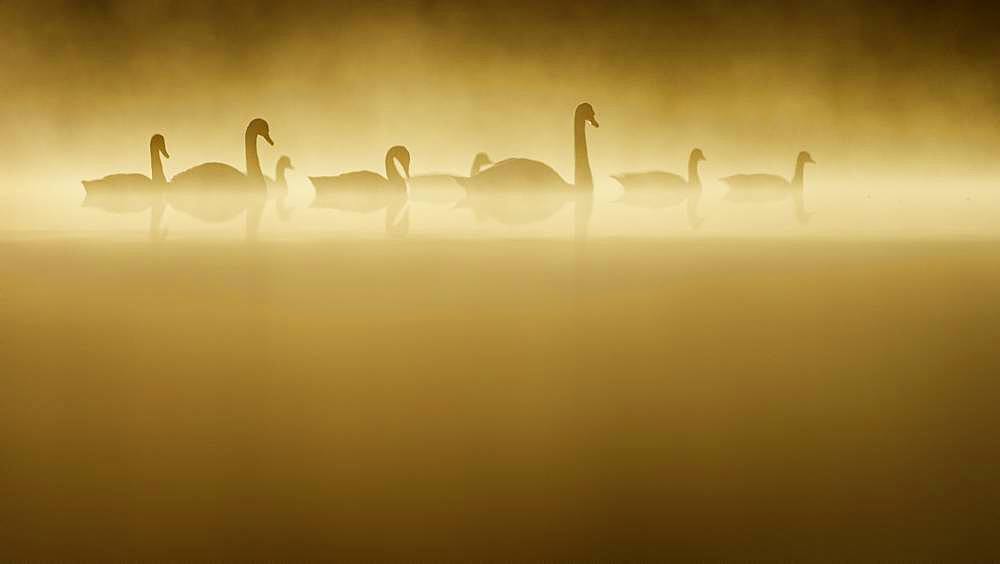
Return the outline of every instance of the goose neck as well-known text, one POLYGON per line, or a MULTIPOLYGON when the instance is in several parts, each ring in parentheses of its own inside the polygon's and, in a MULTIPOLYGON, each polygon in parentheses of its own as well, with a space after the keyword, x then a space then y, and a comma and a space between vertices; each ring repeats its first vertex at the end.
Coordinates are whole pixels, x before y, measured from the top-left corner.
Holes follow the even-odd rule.
POLYGON ((150 149, 151 169, 151 176, 154 182, 161 183, 166 183, 162 160, 162 156, 159 148, 151 145, 150 149))
POLYGON ((795 172, 791 183, 793 187, 801 189, 804 183, 804 172, 805 162, 801 161, 797 162, 795 172))
POLYGON ((246 172, 248 177, 262 178, 263 174, 261 170, 260 162, 257 147, 257 134, 249 129, 248 129, 245 135, 246 172))
POLYGON ((576 188, 580 189, 593 190, 593 181, 589 158, 586 134, 586 120, 581 117, 576 117, 574 125, 575 170, 575 176, 574 183, 576 188))
POLYGON ((402 187, 405 191, 406 181, 395 165, 396 157, 394 153, 390 152, 385 156, 385 163, 386 177, 391 184, 397 187, 402 187))
POLYGON ((483 160, 478 156, 473 160, 473 162, 470 171, 469 177, 477 176, 481 170, 484 164, 483 160))
POLYGON ((693 157, 689 160, 688 169, 688 184, 693 187, 701 187, 701 182, 699 174, 699 161, 693 157))

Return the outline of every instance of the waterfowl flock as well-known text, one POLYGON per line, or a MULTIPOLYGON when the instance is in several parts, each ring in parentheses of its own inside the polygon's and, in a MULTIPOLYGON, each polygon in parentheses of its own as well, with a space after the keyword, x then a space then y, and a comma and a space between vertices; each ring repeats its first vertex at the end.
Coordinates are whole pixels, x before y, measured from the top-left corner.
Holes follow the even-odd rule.
MULTIPOLYGON (((575 238, 585 239, 593 208, 594 183, 587 141, 587 129, 600 127, 592 104, 582 102, 574 111, 574 175, 571 183, 542 161, 516 157, 493 162, 485 151, 475 154, 468 176, 444 174, 410 175, 411 154, 404 145, 393 146, 385 153, 385 175, 370 171, 345 172, 334 176, 309 176, 315 195, 310 208, 365 214, 383 212, 387 235, 404 237, 410 230, 410 201, 452 205, 456 210, 470 210, 477 221, 491 220, 506 225, 521 225, 545 220, 572 203, 575 238)), ((98 180, 82 181, 86 194, 83 205, 115 213, 150 211, 150 238, 163 239, 167 232, 161 226, 166 207, 207 222, 226 222, 245 214, 247 239, 256 238, 265 206, 273 201, 279 220, 289 221, 292 211, 287 205, 288 191, 286 173, 294 168, 288 155, 278 158, 273 179, 263 174, 258 149, 259 140, 274 146, 268 122, 259 118, 250 121, 244 135, 245 171, 219 162, 204 163, 166 179, 162 157, 169 158, 164 137, 158 134, 149 140, 151 176, 139 174, 114 174, 98 180)), ((632 207, 658 209, 686 204, 687 219, 692 229, 698 229, 706 219, 697 214, 703 188, 699 168, 706 159, 703 150, 696 148, 689 154, 687 176, 664 171, 628 172, 612 175, 623 191, 616 203, 632 207)), ((804 209, 804 166, 815 162, 807 151, 799 153, 791 180, 772 174, 738 174, 720 179, 728 188, 724 201, 740 204, 792 200, 797 220, 805 224, 812 215, 804 209)))

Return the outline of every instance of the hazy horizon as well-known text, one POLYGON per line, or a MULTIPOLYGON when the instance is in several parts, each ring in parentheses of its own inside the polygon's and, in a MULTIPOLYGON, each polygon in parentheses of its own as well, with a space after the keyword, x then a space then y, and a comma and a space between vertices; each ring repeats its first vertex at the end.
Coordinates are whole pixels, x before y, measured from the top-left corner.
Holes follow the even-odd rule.
POLYGON ((68 220, 47 216, 46 203, 75 207, 83 195, 78 181, 118 172, 148 172, 148 136, 162 132, 173 157, 165 163, 168 177, 202 162, 219 161, 243 167, 242 131, 250 117, 268 119, 277 146, 261 150, 266 172, 280 154, 290 155, 298 166, 292 189, 306 202, 310 189, 304 177, 362 169, 380 170, 386 147, 404 143, 413 155, 413 172, 464 172, 475 152, 486 151, 496 158, 521 156, 543 160, 568 178, 572 171, 570 117, 576 102, 592 101, 603 126, 590 134, 590 153, 599 195, 613 201, 616 189, 607 175, 624 171, 658 169, 682 172, 690 148, 701 147, 709 156, 703 174, 707 181, 738 172, 771 172, 788 176, 798 150, 809 149, 820 164, 809 170, 809 195, 831 203, 853 208, 855 195, 896 191, 933 212, 937 202, 921 200, 927 187, 988 201, 1000 172, 994 155, 1000 146, 998 67, 1000 43, 976 4, 825 2, 684 2, 665 9, 656 2, 457 3, 448 1, 319 3, 216 2, 200 5, 166 1, 137 4, 118 0, 79 5, 69 2, 13 3, 0 8, 9 30, 0 53, 5 87, 0 123, 14 141, 5 148, 9 182, 0 182, 0 224, 12 229, 51 228, 68 220))

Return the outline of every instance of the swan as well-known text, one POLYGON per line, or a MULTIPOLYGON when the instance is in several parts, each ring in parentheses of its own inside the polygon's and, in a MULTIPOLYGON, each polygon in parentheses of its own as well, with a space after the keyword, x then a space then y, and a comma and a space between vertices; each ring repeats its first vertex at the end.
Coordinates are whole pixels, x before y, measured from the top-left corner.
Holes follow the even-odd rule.
POLYGON ((265 176, 269 200, 274 200, 278 216, 281 220, 286 222, 290 219, 292 210, 288 208, 286 204, 288 193, 288 187, 286 177, 286 170, 294 170, 290 157, 286 156, 281 156, 276 163, 274 179, 265 176))
POLYGON ((151 168, 151 178, 141 174, 113 174, 97 180, 88 180, 82 181, 86 194, 82 206, 87 207, 95 207, 111 213, 130 213, 151 209, 151 218, 150 235, 153 240, 163 237, 160 226, 165 206, 163 198, 164 189, 167 183, 163 168, 161 157, 170 158, 163 135, 156 134, 151 137, 149 145, 151 168))
POLYGON ((204 221, 213 222, 227 221, 247 211, 247 237, 252 239, 256 237, 263 207, 267 197, 266 181, 261 171, 257 147, 257 137, 263 138, 270 145, 274 144, 269 132, 269 125, 264 119, 256 118, 249 123, 245 132, 245 146, 246 174, 227 164, 213 162, 202 164, 174 176, 167 192, 168 200, 172 207, 204 221))
POLYGON ((575 184, 569 184, 550 166, 538 161, 521 158, 512 158, 501 161, 471 177, 458 180, 467 189, 468 197, 460 206, 471 208, 479 220, 489 218, 510 225, 531 223, 548 218, 570 201, 576 201, 576 238, 584 238, 592 207, 593 183, 587 147, 586 126, 599 127, 593 106, 589 103, 580 103, 574 112, 575 184))
POLYGON ((398 145, 390 148, 387 152, 384 160, 386 176, 370 171, 356 171, 328 177, 308 177, 314 187, 316 194, 311 207, 363 213, 369 213, 381 210, 386 210, 385 224, 387 233, 394 235, 405 235, 409 228, 409 217, 408 210, 401 216, 408 201, 407 182, 410 176, 410 154, 406 147, 398 145), (397 167, 397 163, 402 169, 402 174, 397 167))
MULTIPOLYGON (((413 175, 409 183, 409 193, 411 200, 430 203, 453 203, 462 199, 466 193, 459 181, 462 177, 455 175, 443 174, 413 175)), ((475 176, 485 167, 493 163, 486 153, 480 152, 474 157, 468 177, 475 176)))
POLYGON ((806 164, 816 164, 809 152, 803 151, 798 154, 793 179, 789 181, 779 175, 761 174, 743 174, 726 177, 720 180, 729 186, 729 190, 723 198, 727 201, 737 203, 766 203, 784 200, 790 198, 794 201, 797 219, 802 223, 807 223, 812 214, 805 211, 803 198, 804 170, 806 164))
POLYGON ((705 219, 697 217, 697 206, 701 196, 702 188, 698 167, 699 163, 706 160, 702 150, 696 147, 690 154, 688 162, 688 179, 674 173, 662 172, 625 173, 611 176, 622 185, 624 192, 619 201, 627 206, 649 208, 663 208, 677 205, 686 200, 688 220, 692 227, 697 229, 705 219))

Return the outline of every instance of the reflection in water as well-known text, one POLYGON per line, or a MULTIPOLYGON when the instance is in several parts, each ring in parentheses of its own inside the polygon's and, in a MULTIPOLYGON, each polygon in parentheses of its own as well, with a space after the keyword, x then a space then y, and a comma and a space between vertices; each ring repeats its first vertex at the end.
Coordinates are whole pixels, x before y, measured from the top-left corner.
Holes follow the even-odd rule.
POLYGON ((802 151, 797 158, 794 175, 791 182, 778 175, 764 174, 744 174, 732 176, 720 179, 730 187, 725 197, 726 201, 737 203, 767 203, 789 199, 793 200, 797 219, 803 224, 808 222, 812 214, 805 210, 803 197, 804 181, 804 168, 806 164, 816 163, 808 152, 802 151))
POLYGON ((224 222, 246 212, 246 235, 248 239, 256 239, 264 205, 267 199, 266 181, 261 169, 257 146, 257 137, 263 138, 270 145, 274 144, 269 133, 269 125, 265 120, 258 118, 251 121, 245 133, 246 174, 229 165, 213 162, 196 166, 173 177, 167 198, 172 207, 201 220, 209 222, 224 222))
POLYGON ((478 220, 490 219, 510 225, 534 223, 550 217, 570 201, 575 201, 575 233, 578 240, 585 240, 593 203, 593 182, 588 153, 585 128, 588 123, 594 127, 599 127, 593 107, 588 103, 582 103, 576 108, 574 119, 575 183, 569 184, 550 166, 538 161, 520 158, 506 159, 470 178, 460 181, 468 190, 467 199, 459 206, 470 208, 478 220))
POLYGON ((288 191, 288 186, 286 178, 286 171, 295 169, 289 156, 281 156, 277 162, 274 179, 265 176, 267 187, 269 201, 274 200, 277 214, 280 220, 286 222, 290 220, 292 211, 287 205, 288 191))
POLYGON ((695 148, 690 155, 688 165, 688 178, 686 179, 677 174, 657 171, 638 173, 623 173, 612 177, 621 184, 624 192, 619 201, 627 206, 645 208, 662 208, 675 206, 686 201, 688 220, 692 228, 698 229, 705 219, 697 217, 697 208, 702 194, 702 186, 698 168, 700 162, 706 160, 701 149, 695 148))
POLYGON ((149 144, 151 167, 151 178, 141 174, 113 174, 98 180, 82 181, 86 195, 82 206, 97 208, 111 213, 122 214, 151 210, 150 227, 150 239, 157 240, 163 238, 165 234, 160 227, 164 211, 164 190, 166 183, 161 156, 169 158, 164 138, 160 133, 152 136, 149 144))
POLYGON ((385 229, 387 234, 394 236, 405 236, 409 230, 409 212, 407 190, 407 180, 410 175, 410 165, 411 159, 409 151, 404 146, 393 146, 387 152, 385 158, 386 177, 371 171, 356 171, 328 177, 308 177, 317 191, 311 207, 361 213, 370 213, 385 209, 385 229), (397 164, 402 168, 402 172, 397 168, 397 164))
MULTIPOLYGON (((409 196, 411 201, 429 203, 447 203, 454 204, 458 202, 465 196, 466 192, 460 181, 463 177, 456 175, 442 174, 415 175, 409 178, 409 196)), ((493 164, 488 155, 484 151, 475 155, 470 170, 469 177, 475 176, 486 166, 493 164)))

